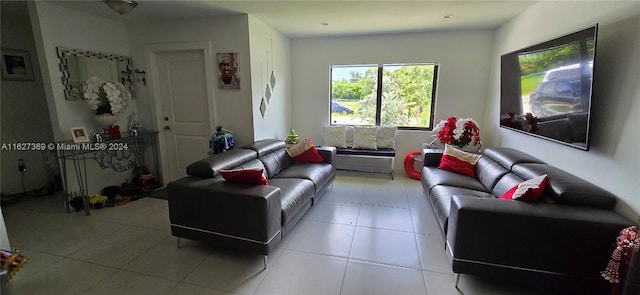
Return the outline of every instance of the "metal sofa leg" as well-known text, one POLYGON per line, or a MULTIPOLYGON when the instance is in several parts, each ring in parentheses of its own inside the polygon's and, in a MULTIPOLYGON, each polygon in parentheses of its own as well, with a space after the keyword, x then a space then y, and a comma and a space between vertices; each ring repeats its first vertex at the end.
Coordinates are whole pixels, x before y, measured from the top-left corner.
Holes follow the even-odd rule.
POLYGON ((455 288, 459 290, 458 285, 460 278, 460 274, 458 273, 456 273, 454 274, 455 278, 455 288))
POLYGON ((267 268, 267 255, 264 255, 263 259, 264 265, 264 269, 262 270, 266 270, 267 268))
POLYGON ((177 239, 177 248, 180 248, 181 247, 180 242, 180 237, 176 237, 177 239))

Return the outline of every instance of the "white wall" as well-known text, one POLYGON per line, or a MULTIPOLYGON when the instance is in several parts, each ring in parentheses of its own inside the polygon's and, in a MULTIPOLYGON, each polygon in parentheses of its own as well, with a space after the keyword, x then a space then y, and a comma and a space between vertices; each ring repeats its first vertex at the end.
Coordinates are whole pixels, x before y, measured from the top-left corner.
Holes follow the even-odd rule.
MULTIPOLYGON (((486 74, 490 65, 493 36, 493 30, 462 31, 394 34, 332 38, 311 38, 291 39, 292 94, 293 106, 292 126, 301 137, 311 137, 316 145, 323 142, 323 126, 329 126, 330 76, 330 66, 342 64, 435 62, 440 64, 437 88, 435 118, 436 123, 451 116, 472 117, 480 124, 480 129, 484 130, 484 113, 488 78, 486 74)), ((395 165, 397 169, 402 169, 404 156, 408 153, 422 150, 422 143, 429 141, 430 131, 399 131, 396 138, 397 150, 395 165)))
POLYGON ((640 154, 638 148, 640 141, 637 119, 640 115, 640 54, 640 3, 631 1, 592 1, 539 2, 497 30, 494 45, 491 79, 486 108, 485 137, 490 145, 512 147, 526 152, 608 190, 620 198, 616 210, 635 221, 640 211, 640 200, 637 195, 640 190, 640 154), (599 22, 594 79, 591 131, 591 150, 587 152, 498 127, 500 82, 500 55, 590 26, 599 22))
MULTIPOLYGON (((95 119, 95 113, 85 101, 65 101, 64 90, 61 80, 62 74, 60 70, 56 47, 60 46, 70 48, 130 56, 126 26, 122 23, 102 17, 70 9, 50 2, 36 1, 29 1, 28 5, 38 54, 38 60, 41 66, 43 83, 54 137, 55 141, 71 140, 70 127, 84 126, 89 130, 97 131, 101 129, 95 119)), ((116 172, 110 169, 101 169, 95 161, 87 160, 89 195, 95 194, 100 191, 104 186, 119 185, 127 179, 131 180, 133 175, 131 171, 123 172, 116 172)), ((130 102, 129 108, 119 115, 117 123, 125 129, 128 125, 127 117, 136 107, 136 99, 130 102)), ((69 191, 79 191, 72 165, 66 165, 69 172, 69 191)))
MULTIPOLYGON (((26 2, 12 2, 2 1, 1 6, 1 38, 2 48, 26 50, 29 54, 34 77, 34 81, 19 81, 3 80, 1 87, 1 143, 37 142, 53 142, 53 137, 42 78, 26 2)), ((5 150, 1 152, 2 165, 2 193, 7 194, 22 193, 22 174, 18 170, 18 159, 24 159, 27 169, 24 175, 25 192, 46 187, 51 175, 43 160, 43 153, 35 151, 26 152, 5 150)))
MULTIPOLYGON (((252 83, 249 44, 249 33, 247 15, 240 15, 201 19, 167 22, 156 22, 136 23, 128 26, 128 30, 134 68, 148 70, 150 66, 144 52, 145 46, 172 43, 200 41, 208 41, 212 43, 214 61, 216 53, 233 52, 238 52, 240 80, 241 85, 239 90, 220 89, 215 84, 214 93, 215 119, 214 126, 221 125, 226 129, 233 131, 237 145, 244 145, 254 141, 252 114, 253 109, 251 95, 252 83)), ((143 125, 148 126, 155 130, 157 125, 154 108, 156 98, 151 97, 151 85, 144 86, 140 83, 136 83, 139 104, 146 107, 138 109, 138 115, 143 125)), ((207 65, 215 68, 217 74, 217 64, 207 65)), ((153 77, 147 76, 147 81, 152 81, 153 77)))
MULTIPOLYGON (((64 90, 61 80, 62 74, 60 70, 56 47, 60 46, 75 49, 87 50, 129 56, 126 26, 122 23, 102 17, 76 11, 50 2, 37 1, 29 3, 36 42, 43 71, 46 72, 45 81, 45 89, 49 106, 55 140, 71 140, 70 127, 84 126, 89 130, 99 131, 100 128, 94 117, 95 113, 85 101, 65 101, 64 90)), ((127 117, 130 111, 135 110, 135 99, 130 105, 128 110, 118 115, 117 125, 127 126, 127 117)))
POLYGON ((249 35, 251 58, 252 105, 255 140, 272 138, 285 140, 291 123, 291 115, 290 62, 290 39, 254 17, 249 15, 249 35), (260 110, 261 101, 264 96, 266 107, 264 119, 260 110), (269 87, 272 71, 276 81, 273 88, 269 87), (271 92, 271 98, 268 103, 265 94, 268 86, 271 92))

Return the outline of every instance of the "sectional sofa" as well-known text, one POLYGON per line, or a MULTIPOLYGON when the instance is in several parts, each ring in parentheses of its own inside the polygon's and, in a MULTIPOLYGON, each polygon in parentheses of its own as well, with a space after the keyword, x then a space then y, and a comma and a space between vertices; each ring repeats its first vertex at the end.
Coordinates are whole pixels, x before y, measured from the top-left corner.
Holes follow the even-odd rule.
POLYGON ((187 171, 188 176, 167 184, 170 222, 172 235, 178 237, 178 247, 182 238, 196 240, 227 248, 242 250, 265 255, 265 269, 267 256, 310 208, 315 204, 332 185, 336 172, 333 164, 336 152, 334 147, 315 147, 324 160, 319 163, 295 163, 287 153, 285 141, 266 139, 202 159, 188 166, 187 171), (250 184, 226 181, 221 175, 221 170, 257 168, 263 170, 268 181, 268 185, 250 184))
POLYGON ((437 168, 442 157, 442 150, 424 150, 424 166, 421 173, 421 180, 424 192, 432 209, 444 243, 444 248, 451 262, 452 270, 457 276, 456 287, 460 274, 467 274, 513 280, 540 286, 566 294, 607 294, 610 286, 599 273, 607 267, 619 231, 635 223, 612 210, 616 204, 616 197, 601 188, 520 151, 508 148, 487 148, 475 166, 476 178, 437 168), (534 202, 501 199, 497 198, 523 181, 548 174, 548 183, 541 198, 534 202))

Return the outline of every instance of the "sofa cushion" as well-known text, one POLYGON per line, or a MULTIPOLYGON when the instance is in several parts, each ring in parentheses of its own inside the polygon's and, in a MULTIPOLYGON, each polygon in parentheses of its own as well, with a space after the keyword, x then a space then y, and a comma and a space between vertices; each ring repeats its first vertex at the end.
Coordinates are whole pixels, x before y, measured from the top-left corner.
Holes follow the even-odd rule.
POLYGON ((481 157, 476 165, 476 176, 486 189, 486 191, 492 191, 495 186, 500 178, 508 172, 505 168, 498 163, 494 161, 488 157, 481 157))
POLYGON ((429 192, 434 186, 441 185, 463 188, 480 191, 486 191, 486 188, 476 179, 472 177, 441 169, 434 167, 423 167, 422 173, 421 177, 425 191, 429 192))
POLYGON ((310 180, 298 178, 275 178, 270 180, 270 185, 280 188, 280 197, 282 212, 282 226, 284 227, 295 215, 314 195, 314 184, 310 180))
POLYGON ((388 157, 395 157, 396 153, 395 149, 388 149, 366 150, 362 150, 349 148, 345 149, 340 148, 336 150, 337 154, 342 155, 358 155, 365 156, 388 157))
POLYGON ((524 181, 524 179, 513 173, 508 173, 504 175, 499 179, 491 192, 494 196, 501 196, 504 194, 514 186, 524 181))
POLYGON ((334 170, 332 165, 325 163, 304 163, 300 164, 296 164, 291 166, 274 176, 274 179, 289 178, 297 178, 311 180, 314 184, 314 193, 319 191, 321 189, 328 183, 334 179, 335 175, 334 170))
POLYGON ((486 192, 464 188, 443 185, 439 185, 432 188, 428 195, 434 212, 444 234, 446 234, 448 223, 448 218, 450 213, 451 201, 452 196, 456 195, 463 196, 481 197, 496 198, 491 194, 486 192))
POLYGON ((525 179, 536 177, 545 174, 549 176, 547 188, 547 192, 556 202, 569 205, 586 206, 607 209, 614 209, 616 202, 616 197, 607 191, 595 185, 565 171, 550 165, 544 164, 527 163, 515 165, 512 171, 525 179))
POLYGON ((203 177, 208 178, 212 178, 218 175, 220 170, 226 170, 234 168, 257 157, 256 151, 252 150, 239 148, 240 149, 233 149, 223 153, 216 154, 193 163, 187 166, 187 174, 191 176, 203 177))
POLYGON ((548 178, 546 174, 522 182, 516 185, 500 197, 500 199, 512 200, 516 200, 529 202, 536 201, 543 193, 546 187, 548 178))
POLYGON ((249 169, 222 170, 220 170, 220 173, 225 180, 231 182, 246 183, 250 184, 267 185, 269 184, 263 173, 263 169, 255 168, 251 168, 249 169))
POLYGON ((272 178, 281 171, 289 167, 292 163, 292 159, 288 155, 285 148, 280 149, 270 153, 266 154, 259 158, 265 166, 267 173, 267 178, 272 178))
POLYGON ((452 146, 447 144, 438 167, 440 169, 446 170, 454 172, 473 177, 476 175, 475 170, 475 166, 481 157, 481 155, 470 153, 457 149, 452 146))

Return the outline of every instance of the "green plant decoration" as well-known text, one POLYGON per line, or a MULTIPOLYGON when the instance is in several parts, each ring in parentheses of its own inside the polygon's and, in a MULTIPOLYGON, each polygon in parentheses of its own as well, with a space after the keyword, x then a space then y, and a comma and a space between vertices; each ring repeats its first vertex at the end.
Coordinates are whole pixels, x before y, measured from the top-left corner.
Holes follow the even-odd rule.
POLYGON ((297 134, 293 128, 290 128, 286 141, 287 144, 296 144, 299 140, 298 134, 297 134))

